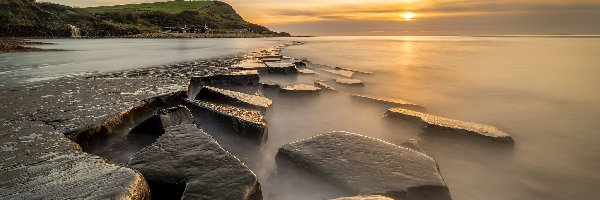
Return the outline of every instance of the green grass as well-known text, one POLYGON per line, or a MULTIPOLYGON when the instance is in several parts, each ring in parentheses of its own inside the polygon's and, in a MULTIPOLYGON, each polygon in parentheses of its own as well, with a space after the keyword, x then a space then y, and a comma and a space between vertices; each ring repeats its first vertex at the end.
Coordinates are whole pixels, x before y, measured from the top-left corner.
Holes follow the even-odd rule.
POLYGON ((206 6, 212 3, 212 1, 170 1, 166 2, 143 3, 139 4, 129 4, 123 5, 107 6, 93 7, 85 8, 86 11, 93 13, 99 13, 113 11, 156 11, 163 12, 171 14, 177 14, 183 11, 190 10, 197 10, 206 6))

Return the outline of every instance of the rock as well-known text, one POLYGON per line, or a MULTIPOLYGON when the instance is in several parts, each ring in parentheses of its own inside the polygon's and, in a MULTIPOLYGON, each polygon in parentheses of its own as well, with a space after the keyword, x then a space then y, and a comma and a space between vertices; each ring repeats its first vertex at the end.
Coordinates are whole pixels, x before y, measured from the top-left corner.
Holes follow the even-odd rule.
POLYGON ((398 106, 412 108, 417 109, 421 110, 425 108, 417 104, 407 101, 399 99, 387 98, 378 97, 374 97, 356 94, 352 94, 352 97, 354 97, 358 99, 369 100, 371 101, 384 103, 393 105, 398 106))
POLYGON ((349 71, 359 73, 371 75, 373 74, 373 72, 363 71, 349 68, 337 67, 333 68, 335 69, 349 71))
POLYGON ((265 89, 269 89, 280 90, 282 88, 278 83, 270 82, 263 82, 262 84, 261 82, 261 87, 265 89))
POLYGON ((313 75, 319 74, 313 70, 309 69, 299 69, 298 72, 302 74, 306 74, 313 75))
POLYGON ((266 110, 273 102, 269 99, 264 97, 253 95, 243 93, 229 90, 221 89, 213 87, 208 86, 204 86, 200 91, 196 97, 196 99, 219 103, 229 104, 263 110, 266 110))
POLYGON ((439 130, 455 132, 465 134, 485 137, 497 141, 513 143, 511 136, 505 132, 495 127, 487 125, 471 122, 462 121, 458 120, 445 118, 424 113, 420 112, 414 111, 398 108, 392 108, 387 111, 387 116, 393 116, 398 117, 409 120, 418 121, 424 124, 424 127, 428 129, 439 129, 439 130))
POLYGON ((266 63, 267 62, 278 62, 282 60, 281 58, 262 58, 260 59, 261 61, 266 63))
POLYGON ((315 81, 314 84, 319 87, 327 90, 333 91, 337 91, 334 87, 330 85, 325 83, 326 82, 320 81, 315 81))
POLYGON ((359 195, 361 196, 343 197, 332 199, 330 200, 394 200, 391 198, 380 195, 359 195))
POLYGON ((65 133, 65 136, 71 140, 79 144, 85 151, 89 143, 107 137, 112 134, 123 131, 130 128, 135 127, 153 115, 158 111, 162 109, 176 106, 181 104, 183 98, 188 95, 182 91, 178 92, 175 92, 148 98, 137 103, 121 112, 93 124, 77 129, 65 133))
POLYGON ((295 85, 291 85, 284 87, 280 90, 281 92, 290 93, 318 93, 321 89, 318 87, 302 84, 299 84, 295 85))
POLYGON ((244 59, 246 60, 242 60, 241 62, 231 66, 231 69, 244 70, 261 70, 267 67, 266 66, 264 63, 259 60, 251 59, 244 59))
POLYGON ((167 128, 166 132, 154 143, 138 152, 129 162, 128 166, 141 172, 151 186, 153 199, 262 199, 261 186, 253 172, 249 169, 238 159, 225 150, 208 134, 192 125, 181 125, 167 128))
POLYGON ((40 122, 24 122, 17 125, 24 125, 16 132, 5 134, 5 129, 11 127, 12 122, 2 121, 0 125, 0 159, 0 195, 0 199, 141 199, 150 199, 150 190, 143 176, 137 171, 118 165, 110 163, 99 157, 82 152, 78 145, 70 141, 61 133, 54 131, 52 127, 40 122))
POLYGON ((278 165, 287 163, 291 163, 345 189, 351 193, 362 195, 371 195, 375 194, 388 196, 397 199, 450 199, 449 191, 439 171, 435 160, 424 153, 412 150, 408 148, 396 145, 377 139, 357 134, 345 132, 331 132, 288 144, 280 148, 276 158, 278 165))
POLYGON ((180 106, 175 107, 164 109, 159 111, 155 114, 138 125, 129 132, 131 133, 137 133, 156 134, 160 135, 164 133, 165 129, 171 126, 175 126, 183 124, 194 124, 194 119, 190 111, 186 107, 180 106))
POLYGON ((286 74, 297 73, 298 71, 296 67, 293 63, 279 62, 265 62, 265 63, 267 66, 267 71, 270 73, 279 73, 286 74))
POLYGON ((351 85, 360 86, 364 86, 364 84, 361 80, 355 79, 342 78, 338 78, 334 80, 336 81, 335 82, 342 84, 351 85))
POLYGON ((324 69, 326 70, 322 70, 333 74, 334 74, 345 77, 350 78, 354 75, 354 72, 350 71, 342 70, 334 70, 324 69))
POLYGON ((254 70, 246 70, 244 71, 230 72, 223 74, 219 74, 202 76, 192 77, 190 80, 188 87, 188 94, 192 96, 188 97, 192 99, 203 86, 221 86, 219 85, 232 86, 239 85, 243 86, 258 85, 260 77, 258 71, 254 70))
POLYGON ((238 134, 244 137, 247 137, 254 141, 257 144, 261 144, 265 142, 268 138, 268 134, 267 123, 264 117, 260 111, 242 108, 228 105, 220 104, 203 101, 186 99, 185 102, 187 106, 191 106, 202 110, 207 111, 215 115, 220 118, 231 121, 233 127, 238 134))

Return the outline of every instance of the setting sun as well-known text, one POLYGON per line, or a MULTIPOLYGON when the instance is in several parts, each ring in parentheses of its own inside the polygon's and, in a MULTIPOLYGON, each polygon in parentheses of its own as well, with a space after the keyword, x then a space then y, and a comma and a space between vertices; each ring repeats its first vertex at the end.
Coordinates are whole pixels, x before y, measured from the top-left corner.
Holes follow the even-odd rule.
POLYGON ((413 13, 407 12, 400 15, 406 20, 409 20, 415 17, 416 15, 413 13))

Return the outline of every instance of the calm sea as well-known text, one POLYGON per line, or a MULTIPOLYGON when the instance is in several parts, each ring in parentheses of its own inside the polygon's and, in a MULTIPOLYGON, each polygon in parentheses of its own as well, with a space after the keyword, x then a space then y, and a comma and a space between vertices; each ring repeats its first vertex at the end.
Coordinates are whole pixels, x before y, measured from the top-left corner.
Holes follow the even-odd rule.
MULTIPOLYGON (((150 40, 143 39, 77 40, 41 40, 57 44, 41 47, 66 49, 74 51, 6 54, 0 54, 0 85, 8 87, 34 81, 85 73, 130 69, 197 59, 229 55, 292 40, 306 41, 304 45, 288 47, 283 53, 293 57, 309 59, 314 63, 358 69, 375 73, 371 75, 356 74, 355 78, 363 80, 366 86, 362 88, 345 87, 331 83, 339 89, 339 93, 326 93, 310 98, 293 98, 267 94, 275 102, 268 115, 269 141, 261 148, 251 152, 228 141, 222 141, 223 145, 243 160, 261 178, 265 198, 277 199, 329 198, 336 195, 325 188, 311 186, 310 181, 293 179, 283 180, 273 178, 276 168, 274 157, 278 147, 286 143, 334 130, 350 131, 397 143, 412 138, 421 140, 424 150, 437 160, 442 174, 454 199, 484 199, 488 200, 529 199, 597 199, 597 190, 600 186, 600 77, 600 37, 328 37, 281 39, 184 39, 150 40), (382 117, 387 107, 350 99, 351 93, 409 100, 424 106, 430 114, 493 125, 511 134, 515 141, 514 147, 499 146, 449 137, 438 137, 423 133, 416 124, 382 117)), ((262 79, 284 83, 311 83, 321 76, 300 75, 296 77, 267 76, 262 79)))

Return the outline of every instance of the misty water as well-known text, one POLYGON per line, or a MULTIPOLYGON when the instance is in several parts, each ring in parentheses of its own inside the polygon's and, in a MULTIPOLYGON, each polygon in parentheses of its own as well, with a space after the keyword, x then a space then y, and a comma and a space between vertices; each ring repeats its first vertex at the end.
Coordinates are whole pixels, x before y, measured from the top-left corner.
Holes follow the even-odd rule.
POLYGON ((36 41, 52 43, 48 45, 32 45, 36 47, 46 49, 58 49, 67 51, 34 52, 22 53, 0 53, 0 87, 9 87, 37 81, 53 79, 68 76, 86 75, 98 72, 106 72, 140 68, 176 63, 183 61, 212 58, 246 52, 261 47, 277 44, 273 39, 216 39, 209 38, 205 39, 45 39, 36 41))
MULTIPOLYGON (((435 159, 454 199, 597 199, 595 190, 600 186, 600 132, 595 128, 600 118, 600 67, 600 38, 558 37, 318 37, 283 39, 222 39, 213 46, 186 49, 184 55, 161 48, 145 48, 146 54, 132 58, 116 56, 143 48, 145 40, 118 40, 112 43, 105 43, 101 40, 59 40, 57 47, 69 49, 69 44, 79 48, 91 43, 99 45, 98 50, 89 50, 89 57, 63 58, 66 54, 79 52, 51 52, 3 55, 2 66, 8 63, 14 66, 31 66, 26 63, 55 65, 71 58, 75 69, 58 67, 58 76, 82 72, 92 73, 99 69, 94 64, 107 62, 122 63, 112 70, 127 69, 230 54, 293 40, 304 40, 305 44, 286 48, 282 54, 298 58, 306 58, 313 63, 350 68, 372 72, 372 76, 358 73, 353 77, 364 81, 366 87, 352 87, 340 85, 330 81, 335 75, 316 70, 320 75, 261 75, 261 82, 271 81, 284 84, 301 83, 312 85, 315 79, 323 79, 340 91, 303 96, 285 95, 274 92, 260 91, 274 102, 267 114, 269 132, 268 141, 259 148, 236 136, 227 125, 203 115, 196 116, 199 126, 215 137, 224 147, 245 162, 259 178, 263 187, 263 196, 268 199, 319 199, 347 195, 332 185, 305 174, 282 175, 276 171, 275 156, 278 148, 284 144, 331 131, 342 130, 370 136, 395 143, 410 139, 419 139, 424 150, 435 159), (493 125, 511 134, 516 143, 512 146, 424 131, 416 123, 383 116, 389 106, 350 98, 353 93, 382 97, 404 99, 424 106, 428 113, 450 118, 493 125), (118 53, 110 51, 118 48, 131 48, 118 53), (231 41, 236 44, 225 47, 219 46, 231 41), (86 61, 91 57, 97 61, 86 61)), ((204 39, 191 40, 147 40, 160 46, 204 45, 204 39), (173 41, 193 44, 172 45, 173 41)), ((28 76, 24 71, 26 79, 54 72, 53 66, 28 76)), ((228 88, 251 93, 257 92, 258 88, 228 88)))

